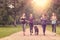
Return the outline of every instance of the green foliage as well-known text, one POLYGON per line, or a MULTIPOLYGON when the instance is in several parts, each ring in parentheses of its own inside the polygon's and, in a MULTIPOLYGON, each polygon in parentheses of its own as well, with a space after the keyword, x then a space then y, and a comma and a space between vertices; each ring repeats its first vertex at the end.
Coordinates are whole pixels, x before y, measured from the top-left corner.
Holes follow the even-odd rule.
POLYGON ((9 16, 8 21, 9 24, 14 22, 14 18, 11 16, 9 16))
MULTIPOLYGON (((33 13, 33 14, 36 13, 36 15, 34 15, 37 19, 40 15, 37 14, 36 12, 33 12, 33 8, 31 7, 31 5, 26 5, 27 4, 27 2, 26 2, 27 0, 16 0, 15 4, 12 2, 12 0, 0 0, 0 4, 1 6, 0 6, 0 26, 1 24, 8 24, 14 22, 14 20, 18 20, 20 16, 21 17, 22 13, 25 12, 28 20, 28 19, 30 13, 33 13), (11 4, 15 5, 15 8, 12 9, 8 8, 8 3, 11 4), (18 16, 17 19, 16 16, 18 16), (10 3, 9 1, 11 1, 10 3), (16 19, 15 18, 16 18, 16 19)), ((47 12, 51 16, 51 13, 54 12, 57 14, 58 17, 58 20, 60 20, 60 2, 57 2, 57 3, 52 3, 51 7, 47 10, 47 12)), ((28 3, 30 3, 28 2, 28 3)))

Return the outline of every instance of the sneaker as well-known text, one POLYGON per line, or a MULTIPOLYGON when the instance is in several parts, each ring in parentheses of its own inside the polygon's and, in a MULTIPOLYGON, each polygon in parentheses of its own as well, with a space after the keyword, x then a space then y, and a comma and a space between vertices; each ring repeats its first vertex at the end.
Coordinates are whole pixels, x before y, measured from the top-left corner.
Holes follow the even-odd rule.
POLYGON ((29 34, 32 35, 32 33, 29 34))
POLYGON ((22 34, 25 36, 25 33, 22 34))
POLYGON ((45 36, 45 32, 43 35, 45 36))
POLYGON ((56 33, 53 34, 56 36, 56 33))

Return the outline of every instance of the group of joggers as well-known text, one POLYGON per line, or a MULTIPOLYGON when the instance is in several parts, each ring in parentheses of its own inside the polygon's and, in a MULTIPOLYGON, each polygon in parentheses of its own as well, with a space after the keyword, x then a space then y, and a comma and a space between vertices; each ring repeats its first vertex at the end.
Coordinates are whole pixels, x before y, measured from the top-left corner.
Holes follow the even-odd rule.
MULTIPOLYGON (((33 22, 34 21, 33 14, 30 14, 29 19, 28 21, 26 19, 26 16, 24 12, 20 19, 22 24, 23 34, 24 35, 25 35, 25 31, 26 27, 25 29, 26 25, 26 22, 28 22, 28 23, 29 25, 30 31, 30 35, 32 35, 33 31, 34 26, 33 28, 34 25, 33 22)), ((48 17, 47 19, 47 15, 43 14, 42 13, 40 20, 41 20, 41 24, 43 31, 43 35, 45 35, 46 28, 48 17)), ((52 28, 52 33, 53 31, 56 36, 56 24, 57 18, 55 13, 52 13, 51 17, 50 17, 52 28)))

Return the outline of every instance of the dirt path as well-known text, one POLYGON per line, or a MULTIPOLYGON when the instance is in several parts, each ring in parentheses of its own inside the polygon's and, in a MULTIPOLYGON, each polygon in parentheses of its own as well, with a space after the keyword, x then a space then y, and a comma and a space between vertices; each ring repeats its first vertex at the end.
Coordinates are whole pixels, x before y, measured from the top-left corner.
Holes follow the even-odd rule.
POLYGON ((38 25, 39 31, 40 31, 38 36, 36 36, 35 37, 34 32, 32 36, 30 36, 29 31, 29 29, 26 30, 26 36, 23 36, 23 32, 22 31, 20 32, 15 33, 7 37, 3 38, 0 39, 1 40, 60 40, 60 36, 56 35, 55 37, 54 34, 52 32, 46 31, 46 36, 44 36, 42 32, 42 28, 39 26, 38 25))

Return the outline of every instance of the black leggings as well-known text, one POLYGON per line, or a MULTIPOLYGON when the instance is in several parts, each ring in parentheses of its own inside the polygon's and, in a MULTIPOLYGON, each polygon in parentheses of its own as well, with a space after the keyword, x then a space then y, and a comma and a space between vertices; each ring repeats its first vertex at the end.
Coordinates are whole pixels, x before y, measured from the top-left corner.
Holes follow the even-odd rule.
POLYGON ((25 32, 25 28, 26 24, 22 24, 23 32, 25 32))
POLYGON ((29 23, 30 29, 30 33, 33 33, 33 23, 29 23))

